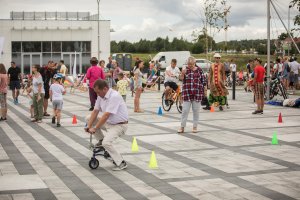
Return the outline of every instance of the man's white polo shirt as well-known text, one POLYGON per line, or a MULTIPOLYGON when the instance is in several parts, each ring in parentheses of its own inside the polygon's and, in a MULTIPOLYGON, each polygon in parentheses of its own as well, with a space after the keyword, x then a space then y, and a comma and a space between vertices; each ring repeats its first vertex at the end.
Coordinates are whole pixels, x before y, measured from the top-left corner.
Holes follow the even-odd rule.
POLYGON ((108 124, 116 124, 128 121, 128 112, 127 107, 121 95, 116 91, 110 88, 103 99, 99 95, 97 98, 94 109, 99 111, 103 113, 107 112, 111 114, 110 115, 107 121, 108 124))

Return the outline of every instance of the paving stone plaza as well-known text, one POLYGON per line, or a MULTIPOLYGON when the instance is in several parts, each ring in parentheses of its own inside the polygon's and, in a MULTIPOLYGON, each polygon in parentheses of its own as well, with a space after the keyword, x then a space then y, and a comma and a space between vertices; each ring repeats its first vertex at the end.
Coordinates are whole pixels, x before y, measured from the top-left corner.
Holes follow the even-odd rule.
POLYGON ((8 102, 9 106, 8 121, 0 123, 0 200, 29 200, 33 199, 44 200, 60 199, 69 200, 77 199, 94 200, 141 200, 145 199, 158 200, 190 200, 194 199, 209 200, 219 200, 223 199, 234 200, 250 199, 255 200, 281 200, 300 199, 300 109, 266 106, 263 115, 254 116, 250 113, 255 109, 252 94, 239 90, 235 101, 229 100, 230 108, 221 112, 217 109, 213 113, 204 110, 200 110, 200 119, 198 127, 199 133, 192 133, 192 113, 190 113, 185 134, 177 134, 177 130, 180 126, 180 115, 175 106, 161 116, 157 114, 158 108, 161 104, 161 92, 148 91, 142 94, 141 103, 144 113, 133 113, 133 99, 129 94, 126 98, 130 116, 129 127, 127 134, 117 141, 116 146, 123 155, 128 164, 128 168, 123 171, 115 172, 111 170, 113 166, 111 162, 99 156, 100 167, 94 170, 89 168, 88 163, 92 154, 89 148, 89 135, 83 131, 85 124, 85 118, 89 113, 89 104, 88 93, 81 93, 77 91, 75 94, 67 94, 64 98, 64 107, 62 119, 62 127, 52 126, 50 117, 46 118, 42 124, 30 123, 28 101, 24 96, 19 98, 20 105, 14 105, 11 96, 8 102), (156 154, 158 169, 150 169, 148 166, 152 150, 156 154), (139 148, 139 152, 131 152, 132 137, 136 137, 139 148), (278 135, 279 145, 272 145, 271 141, 274 133, 278 135), (281 111, 283 118, 283 123, 278 123, 278 116, 281 111), (72 124, 73 115, 77 116, 77 124, 72 124))

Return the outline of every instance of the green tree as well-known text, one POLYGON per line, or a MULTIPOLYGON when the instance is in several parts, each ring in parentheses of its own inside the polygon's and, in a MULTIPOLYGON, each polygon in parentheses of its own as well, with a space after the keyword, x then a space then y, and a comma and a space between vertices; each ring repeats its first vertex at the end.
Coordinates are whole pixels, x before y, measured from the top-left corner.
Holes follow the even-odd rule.
MULTIPOLYGON (((298 15, 295 16, 294 20, 294 24, 295 26, 300 26, 300 13, 299 15, 300 11, 300 0, 292 0, 290 3, 290 4, 292 7, 296 7, 297 8, 299 12, 298 11, 298 15)), ((300 31, 300 28, 298 28, 300 27, 293 29, 298 31, 299 29, 300 31)))

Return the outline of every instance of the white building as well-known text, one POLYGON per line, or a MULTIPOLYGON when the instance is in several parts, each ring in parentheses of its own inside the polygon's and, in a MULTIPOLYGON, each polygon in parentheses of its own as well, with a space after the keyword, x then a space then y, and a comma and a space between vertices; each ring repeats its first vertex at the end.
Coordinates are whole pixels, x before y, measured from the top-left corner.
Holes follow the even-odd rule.
MULTIPOLYGON (((56 62, 63 60, 71 73, 76 55, 76 63, 77 73, 85 72, 90 65, 89 61, 92 56, 98 57, 98 26, 97 15, 91 16, 89 12, 11 12, 10 19, 0 19, 0 44, 0 58, 0 63, 5 64, 6 68, 10 68, 10 62, 13 61, 21 68, 22 73, 26 74, 31 73, 31 66, 34 64, 46 65, 50 59, 56 62), (1 52, 1 45, 3 48, 1 52)), ((100 34, 100 59, 106 60, 110 54, 110 20, 99 20, 100 34)))

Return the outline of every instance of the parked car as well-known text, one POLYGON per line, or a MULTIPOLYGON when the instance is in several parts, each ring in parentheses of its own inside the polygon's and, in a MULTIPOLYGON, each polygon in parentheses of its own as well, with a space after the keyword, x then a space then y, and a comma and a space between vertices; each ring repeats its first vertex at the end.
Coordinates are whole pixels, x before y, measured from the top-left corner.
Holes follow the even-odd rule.
POLYGON ((208 74, 209 70, 211 66, 212 62, 206 59, 196 59, 196 65, 202 69, 205 74, 208 74))
POLYGON ((157 61, 159 62, 161 66, 161 70, 163 71, 167 68, 166 67, 170 65, 172 59, 176 59, 177 61, 177 65, 180 69, 182 65, 186 63, 189 56, 191 56, 190 52, 188 51, 168 51, 166 52, 160 52, 157 54, 155 56, 152 60, 155 62, 157 61))

